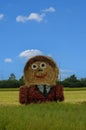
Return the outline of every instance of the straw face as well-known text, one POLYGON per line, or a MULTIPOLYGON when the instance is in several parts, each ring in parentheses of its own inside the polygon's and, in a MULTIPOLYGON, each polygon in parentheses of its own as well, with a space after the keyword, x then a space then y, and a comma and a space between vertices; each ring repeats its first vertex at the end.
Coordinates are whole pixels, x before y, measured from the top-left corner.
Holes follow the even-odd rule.
POLYGON ((36 56, 32 58, 26 63, 24 70, 24 77, 26 85, 30 86, 31 85, 41 85, 39 84, 44 85, 44 84, 47 85, 55 85, 56 83, 56 81, 58 77, 59 71, 57 66, 54 61, 50 58, 45 56, 36 56))

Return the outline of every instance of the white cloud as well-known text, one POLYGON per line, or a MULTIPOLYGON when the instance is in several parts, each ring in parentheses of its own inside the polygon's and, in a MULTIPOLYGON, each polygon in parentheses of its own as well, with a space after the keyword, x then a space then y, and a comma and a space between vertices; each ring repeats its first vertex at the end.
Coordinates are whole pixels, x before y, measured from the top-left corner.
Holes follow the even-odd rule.
POLYGON ((44 20, 43 19, 45 15, 44 13, 40 14, 36 13, 32 13, 28 16, 24 16, 22 15, 17 16, 16 19, 17 22, 21 22, 25 23, 25 22, 33 20, 34 21, 40 22, 44 20))
POLYGON ((4 62, 12 62, 12 59, 11 58, 8 58, 4 59, 4 62))
POLYGON ((19 57, 24 58, 28 58, 28 59, 34 56, 39 55, 43 55, 43 54, 40 50, 34 49, 30 49, 32 50, 26 50, 20 53, 19 56, 19 57))
POLYGON ((34 20, 38 22, 42 21, 45 15, 46 14, 43 14, 31 13, 28 18, 28 20, 34 20))
POLYGON ((44 20, 44 16, 45 17, 47 12, 52 13, 50 12, 55 12, 57 10, 53 7, 49 7, 49 8, 42 10, 42 13, 37 13, 33 12, 35 13, 30 13, 28 16, 20 15, 17 16, 16 19, 17 22, 21 22, 24 23, 28 21, 33 21, 40 22, 44 20))
POLYGON ((28 19, 28 17, 20 15, 16 17, 16 21, 19 22, 23 22, 23 23, 27 21, 28 19))
POLYGON ((70 73, 75 72, 73 70, 61 69, 60 68, 61 73, 70 73))
POLYGON ((4 14, 0 14, 0 19, 1 21, 4 17, 4 14))
POLYGON ((57 10, 53 7, 49 7, 49 8, 42 10, 42 12, 55 12, 57 10))

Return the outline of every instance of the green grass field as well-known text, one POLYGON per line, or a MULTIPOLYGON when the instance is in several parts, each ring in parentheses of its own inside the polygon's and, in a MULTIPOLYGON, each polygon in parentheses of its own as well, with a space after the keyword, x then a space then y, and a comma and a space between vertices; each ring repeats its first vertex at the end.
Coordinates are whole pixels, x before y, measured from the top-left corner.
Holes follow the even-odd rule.
POLYGON ((66 89, 66 91, 64 91, 65 100, 64 102, 56 103, 55 102, 49 103, 36 104, 24 105, 20 105, 18 100, 19 92, 18 90, 12 89, 6 90, 5 88, 4 91, 1 89, 0 90, 0 130, 86 130, 86 89, 66 89))

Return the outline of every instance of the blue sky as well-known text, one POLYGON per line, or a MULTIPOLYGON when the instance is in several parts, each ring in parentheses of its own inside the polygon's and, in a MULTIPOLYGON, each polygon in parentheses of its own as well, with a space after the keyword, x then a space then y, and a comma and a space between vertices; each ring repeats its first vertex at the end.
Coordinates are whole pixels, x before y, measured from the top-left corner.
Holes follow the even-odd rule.
POLYGON ((23 69, 26 62, 29 57, 34 54, 42 54, 51 56, 56 62, 58 65, 60 69, 61 79, 63 79, 73 74, 74 74, 79 78, 86 77, 86 59, 85 61, 86 53, 86 1, 84 0, 51 0, 43 1, 45 0, 35 0, 37 1, 31 0, 0 0, 0 79, 8 79, 9 75, 12 73, 14 73, 18 79, 19 78, 21 77, 23 73, 23 69))

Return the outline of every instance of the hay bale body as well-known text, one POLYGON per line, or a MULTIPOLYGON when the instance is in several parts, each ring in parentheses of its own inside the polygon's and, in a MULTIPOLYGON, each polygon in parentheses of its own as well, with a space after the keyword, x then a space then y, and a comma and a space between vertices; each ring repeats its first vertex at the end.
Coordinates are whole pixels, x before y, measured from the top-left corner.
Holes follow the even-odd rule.
POLYGON ((20 103, 25 104, 27 104, 32 102, 36 102, 53 101, 63 101, 64 99, 63 93, 63 89, 62 85, 57 85, 56 82, 58 78, 59 70, 55 62, 50 57, 42 56, 36 56, 28 60, 24 68, 24 75, 25 85, 20 87, 19 99, 20 103))

